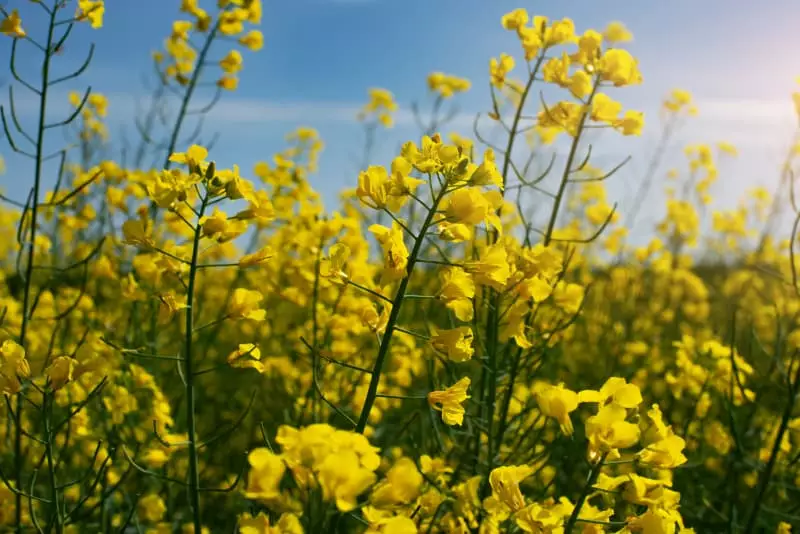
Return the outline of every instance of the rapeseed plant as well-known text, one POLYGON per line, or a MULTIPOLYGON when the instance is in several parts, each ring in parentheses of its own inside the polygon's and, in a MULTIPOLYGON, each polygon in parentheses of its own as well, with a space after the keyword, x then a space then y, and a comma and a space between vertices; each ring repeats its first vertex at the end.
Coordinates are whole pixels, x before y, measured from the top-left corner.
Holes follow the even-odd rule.
POLYGON ((619 22, 580 32, 571 19, 551 20, 517 8, 501 18, 521 54, 500 53, 489 61, 487 111, 476 119, 473 139, 443 132, 453 115, 442 111, 474 82, 437 71, 426 80, 434 104, 427 124, 413 107, 421 135, 404 143, 384 165, 370 164, 373 145, 400 108, 390 90, 374 87, 358 117, 366 131, 365 164, 332 210, 310 185, 324 143, 316 131, 302 126, 286 137, 287 147, 251 169, 217 167, 215 148, 184 140, 187 117, 207 114, 246 70, 245 52, 263 48, 261 0, 219 0, 213 12, 185 0, 162 49, 153 55, 158 81, 132 162, 104 159, 114 101, 91 91, 69 93, 72 114, 60 123, 49 118, 53 85, 78 78, 90 66, 91 54, 74 73, 55 78, 52 66, 72 31, 103 30, 104 1, 38 0, 45 31, 28 33, 18 10, 0 10, 14 84, 0 113, 9 148, 32 163, 28 198, 0 197, 0 381, 6 417, 0 428, 0 526, 8 532, 120 532, 363 533, 470 532, 591 533, 789 532, 800 524, 797 503, 800 480, 800 285, 795 251, 800 223, 793 180, 798 144, 786 156, 780 195, 753 189, 734 210, 710 209, 722 161, 738 153, 728 142, 686 146, 685 164, 666 173, 663 215, 646 246, 630 245, 627 233, 662 169, 663 148, 697 111, 689 92, 677 88, 663 100, 661 139, 627 213, 618 212, 603 184, 623 166, 595 167, 587 137, 597 128, 622 137, 641 135, 645 116, 610 95, 643 81, 636 57, 623 46, 633 35, 619 22), (16 71, 17 48, 32 45, 41 55, 41 78, 31 83, 16 71), (40 102, 34 127, 19 122, 14 94, 29 90, 40 102), (46 133, 61 128, 74 141, 51 156, 44 151, 46 133), (179 95, 177 112, 159 133, 157 116, 167 94, 179 95), (784 200, 795 213, 790 236, 774 227, 784 200), (211 70, 215 81, 213 101, 199 106, 197 89, 211 70), (567 148, 566 157, 534 167, 558 140, 567 148), (47 190, 44 161, 60 160, 54 188, 47 190), (485 138, 482 126, 500 126, 500 140, 485 138), (704 263, 689 252, 704 247, 714 260, 704 263), (206 59, 222 45, 226 48, 218 62, 206 59))

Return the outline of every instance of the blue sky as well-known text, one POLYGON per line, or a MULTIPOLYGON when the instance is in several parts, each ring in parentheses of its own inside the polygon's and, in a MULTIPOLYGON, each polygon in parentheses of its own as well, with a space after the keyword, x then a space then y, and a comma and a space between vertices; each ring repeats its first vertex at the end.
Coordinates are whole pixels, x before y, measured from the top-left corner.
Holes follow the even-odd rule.
MULTIPOLYGON (((683 87, 694 93, 701 113, 679 135, 672 159, 678 157, 680 145, 692 141, 731 141, 740 148, 740 159, 723 167, 719 187, 721 203, 733 203, 748 186, 773 184, 796 121, 789 96, 800 73, 800 34, 795 29, 800 16, 800 3, 788 0, 755 3, 744 0, 535 0, 264 0, 264 50, 246 54, 238 92, 226 95, 206 124, 206 140, 213 132, 221 135, 212 156, 223 164, 239 163, 244 171, 283 148, 283 136, 297 125, 316 126, 327 145, 313 183, 333 204, 337 190, 355 183, 363 136, 354 114, 364 101, 368 87, 379 86, 393 91, 402 107, 397 126, 379 139, 374 163, 387 163, 399 143, 419 136, 408 111, 411 101, 429 105, 425 81, 428 72, 439 70, 472 79, 473 90, 455 100, 462 113, 452 129, 468 132, 473 113, 488 109, 488 60, 503 51, 518 53, 517 37, 501 28, 500 17, 515 7, 525 7, 533 14, 574 18, 578 29, 601 28, 614 19, 624 22, 636 36, 629 48, 639 59, 645 83, 615 95, 629 107, 645 110, 648 125, 642 140, 608 139, 604 150, 609 162, 631 154, 634 162, 610 185, 611 197, 620 200, 642 171, 659 128, 657 110, 661 97, 672 87, 683 87)), ((110 97, 111 135, 118 139, 123 127, 135 139, 131 124, 137 98, 147 94, 141 80, 151 71, 150 52, 160 47, 178 13, 179 0, 108 0, 104 28, 96 32, 80 26, 59 61, 60 73, 79 62, 92 40, 98 47, 88 74, 55 92, 54 114, 66 112, 66 91, 90 86, 110 97)), ((11 154, 5 141, 0 141, 0 154, 4 154, 9 172, 0 178, 0 186, 18 197, 31 173, 31 164, 11 154)), ((41 14, 26 0, 0 0, 8 8, 20 7, 28 33, 41 35, 41 14)), ((21 121, 31 126, 35 118, 35 101, 18 90, 21 121)), ((37 52, 27 45, 20 52, 21 72, 36 76, 37 52)), ((10 39, 0 39, 0 57, 9 57, 10 39)), ((50 138, 55 149, 64 139, 55 132, 50 138)), ((228 50, 224 44, 215 49, 218 58, 228 50)), ((201 0, 200 5, 213 9, 212 0, 201 0)), ((1 102, 8 104, 5 86, 1 102)))

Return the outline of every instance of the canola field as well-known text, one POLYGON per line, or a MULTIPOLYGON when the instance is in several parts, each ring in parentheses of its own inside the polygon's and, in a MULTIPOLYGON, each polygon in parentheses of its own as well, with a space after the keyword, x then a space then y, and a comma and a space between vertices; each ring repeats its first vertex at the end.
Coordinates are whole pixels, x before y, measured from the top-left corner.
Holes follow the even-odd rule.
MULTIPOLYGON (((796 254, 800 216, 794 185, 800 144, 786 154, 778 190, 755 188, 733 209, 716 209, 713 202, 721 161, 736 158, 736 147, 726 143, 691 144, 670 169, 655 164, 638 182, 639 191, 661 190, 666 216, 650 229, 644 246, 630 242, 639 209, 620 211, 606 188, 626 163, 599 167, 592 158, 593 140, 621 143, 643 132, 645 115, 625 104, 626 89, 643 81, 628 29, 618 21, 593 29, 515 9, 492 23, 506 29, 507 42, 478 81, 436 71, 426 79, 434 105, 431 122, 384 162, 370 162, 350 178, 337 203, 325 202, 313 186, 324 139, 313 129, 299 126, 253 168, 222 167, 213 146, 192 139, 189 119, 235 91, 248 58, 270 43, 261 32, 262 0, 181 0, 164 47, 153 55, 159 88, 182 102, 169 121, 166 142, 148 147, 160 158, 154 166, 106 156, 115 137, 105 124, 114 101, 85 88, 69 94, 70 116, 53 113, 55 84, 76 86, 92 64, 67 43, 103 31, 104 15, 117 3, 88 0, 13 0, 0 5, 0 26, 7 92, 2 101, 3 152, 26 162, 1 178, 0 217, 0 531, 19 533, 463 533, 789 533, 800 526, 800 284, 796 254), (451 134, 446 109, 475 83, 492 87, 471 136, 451 134), (22 76, 17 59, 23 47, 39 58, 35 78, 22 76), (16 107, 21 94, 38 103, 36 122, 20 121, 16 107), (209 79, 217 89, 211 104, 195 96, 209 79), (78 67, 73 73, 57 66, 69 56, 78 67)), ((370 139, 391 127, 398 106, 390 90, 375 88, 357 118, 370 139)), ((660 106, 665 136, 697 113, 691 93, 675 88, 660 106)))

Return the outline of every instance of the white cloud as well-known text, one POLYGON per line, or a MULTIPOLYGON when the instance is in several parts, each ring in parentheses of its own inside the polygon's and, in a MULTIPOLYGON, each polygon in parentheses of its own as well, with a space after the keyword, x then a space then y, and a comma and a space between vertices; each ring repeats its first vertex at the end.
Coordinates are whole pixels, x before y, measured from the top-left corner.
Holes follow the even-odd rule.
POLYGON ((795 121, 795 112, 791 100, 787 99, 774 100, 766 99, 753 99, 708 98, 710 99, 698 99, 697 104, 699 111, 698 118, 703 120, 722 121, 731 121, 749 125, 775 125, 795 121))
MULTIPOLYGON (((243 124, 269 121, 317 123, 321 122, 355 123, 362 103, 314 101, 310 102, 272 102, 260 99, 230 99, 221 101, 209 114, 209 119, 226 123, 232 123, 243 124)), ((401 108, 394 114, 395 122, 398 126, 412 126, 416 124, 413 112, 408 108, 401 108)), ((471 125, 475 114, 465 113, 459 113, 453 119, 450 126, 462 126, 471 125)), ((423 122, 427 122, 428 117, 422 113, 421 118, 423 122)))
MULTIPOLYGON (((359 102, 296 101, 292 102, 271 101, 264 99, 240 98, 223 95, 222 99, 209 111, 206 121, 225 126, 256 124, 275 122, 310 123, 357 123, 357 115, 363 104, 359 102)), ((107 93, 110 118, 115 121, 128 122, 132 116, 143 113, 149 108, 150 99, 131 93, 107 93)), ((32 117, 38 112, 38 100, 31 98, 17 98, 16 107, 18 115, 32 117)), ((410 108, 401 107, 395 114, 395 123, 399 126, 412 126, 416 124, 413 112, 410 108)), ((474 113, 461 112, 455 115, 449 125, 453 127, 471 127, 475 117, 474 113)), ((56 116, 69 112, 66 94, 51 101, 50 116, 56 116)), ((206 100, 199 98, 196 104, 189 109, 198 109, 205 105, 206 100)), ((421 117, 423 122, 428 122, 428 116, 422 112, 421 117)), ((176 110, 178 105, 170 105, 170 110, 176 110)))

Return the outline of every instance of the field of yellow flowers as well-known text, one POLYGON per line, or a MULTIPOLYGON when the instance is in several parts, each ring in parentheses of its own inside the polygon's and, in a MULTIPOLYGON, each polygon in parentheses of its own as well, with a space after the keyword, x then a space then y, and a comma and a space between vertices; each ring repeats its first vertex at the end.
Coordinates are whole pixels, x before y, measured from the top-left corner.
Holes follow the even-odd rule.
MULTIPOLYGON (((139 168, 100 157, 108 138, 106 97, 88 91, 70 95, 73 114, 64 120, 52 112, 52 86, 92 68, 90 58, 72 74, 53 74, 71 34, 103 30, 103 0, 33 0, 35 23, 10 7, 0 7, 0 29, 9 58, 11 90, 2 105, 3 149, 26 159, 29 171, 12 179, 25 184, 26 196, 0 195, 0 410, 0 528, 2 532, 89 533, 567 533, 788 533, 800 524, 800 283, 795 250, 800 217, 792 180, 800 144, 787 155, 777 196, 758 188, 734 210, 709 210, 719 160, 736 152, 731 145, 692 145, 663 184, 656 165, 640 186, 665 189, 666 214, 644 247, 629 244, 634 214, 618 212, 603 185, 620 169, 595 167, 587 138, 595 128, 620 137, 640 135, 645 117, 616 100, 643 78, 626 45, 631 33, 620 23, 580 32, 570 19, 551 20, 516 9, 496 22, 508 31, 508 49, 488 64, 492 98, 475 122, 474 138, 448 134, 446 116, 435 115, 429 129, 403 145, 392 160, 362 169, 336 206, 325 206, 311 184, 323 142, 315 130, 301 127, 286 137, 287 147, 253 169, 218 168, 213 147, 193 144, 185 122, 201 77, 215 76, 218 99, 236 88, 245 56, 263 47, 261 0, 181 0, 181 15, 154 60, 162 89, 182 98, 156 168, 139 168), (40 78, 26 79, 14 66, 21 46, 38 49, 40 78), (24 91, 39 101, 37 124, 21 124, 14 101, 24 91), (69 139, 61 150, 45 149, 45 133, 64 131, 69 139), (775 222, 783 207, 796 214, 790 233, 775 222), (698 262, 697 247, 716 251, 717 262, 698 262), (569 148, 563 158, 553 157, 555 140, 569 148), (501 132, 490 140, 481 133, 489 127, 501 132), (212 48, 223 59, 209 64, 212 48), (54 159, 58 176, 46 175, 54 159)), ((375 88, 359 117, 370 136, 391 125, 397 106, 390 91, 375 88)), ((434 72, 427 81, 437 109, 471 86, 466 79, 434 72)), ((689 93, 676 89, 663 102, 664 128, 696 112, 689 93)))

